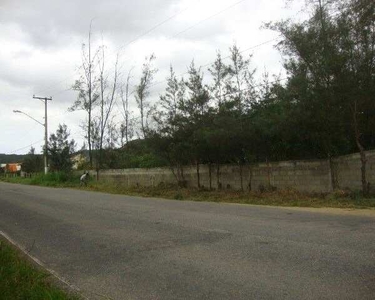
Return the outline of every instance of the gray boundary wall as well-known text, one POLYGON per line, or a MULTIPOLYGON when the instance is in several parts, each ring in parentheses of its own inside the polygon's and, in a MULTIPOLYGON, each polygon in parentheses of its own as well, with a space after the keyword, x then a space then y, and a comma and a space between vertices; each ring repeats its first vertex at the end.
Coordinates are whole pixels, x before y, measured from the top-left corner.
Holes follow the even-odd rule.
MULTIPOLYGON (((249 190, 258 190, 265 188, 272 187, 278 189, 285 189, 292 188, 300 191, 309 192, 330 192, 335 188, 357 190, 361 189, 361 165, 359 153, 347 155, 335 158, 331 160, 318 160, 288 161, 252 164, 241 167, 237 165, 220 165, 219 172, 219 181, 217 177, 217 165, 211 165, 211 187, 217 189, 219 183, 222 189, 249 190)), ((128 187, 135 186, 157 186, 161 184, 177 184, 175 176, 170 168, 155 168, 151 169, 123 169, 119 170, 113 169, 100 171, 100 181, 108 181, 128 187)), ((186 184, 189 187, 197 187, 197 177, 196 166, 185 166, 183 171, 186 184)), ((366 152, 368 160, 367 167, 367 177, 370 184, 375 182, 375 150, 366 152)), ((208 165, 200 165, 200 183, 202 187, 210 188, 210 174, 208 165)), ((95 171, 91 173, 95 177, 95 171)))

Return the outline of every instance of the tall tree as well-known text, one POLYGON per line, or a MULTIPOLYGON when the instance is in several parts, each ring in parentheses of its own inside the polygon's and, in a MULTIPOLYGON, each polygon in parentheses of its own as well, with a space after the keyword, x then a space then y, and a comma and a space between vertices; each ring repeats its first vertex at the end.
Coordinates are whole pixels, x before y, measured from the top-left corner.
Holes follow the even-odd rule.
POLYGON ((374 28, 374 2, 366 0, 349 0, 347 1, 332 1, 323 5, 321 1, 312 4, 314 8, 314 13, 310 19, 301 23, 293 23, 289 21, 278 22, 268 27, 280 32, 285 39, 278 45, 286 57, 285 66, 290 76, 288 83, 288 89, 294 90, 295 100, 298 105, 303 124, 309 122, 309 137, 312 141, 312 145, 317 145, 325 155, 329 157, 341 151, 347 152, 354 145, 346 137, 351 133, 354 142, 361 155, 361 177, 363 194, 368 194, 368 183, 366 177, 366 165, 365 142, 363 134, 367 127, 363 116, 373 110, 374 80, 375 39, 374 28), (329 14, 329 5, 333 5, 337 10, 334 16, 329 14))
POLYGON ((230 78, 230 82, 227 86, 229 93, 228 93, 240 116, 244 113, 246 109, 250 107, 253 102, 256 101, 255 92, 253 85, 254 77, 256 70, 250 68, 251 56, 245 60, 238 46, 235 43, 230 49, 231 58, 231 62, 228 70, 230 78))
POLYGON ((184 186, 185 182, 183 166, 188 162, 190 148, 186 139, 185 120, 182 115, 182 112, 185 100, 186 89, 184 79, 178 80, 171 65, 169 75, 167 78, 167 86, 165 92, 160 97, 158 104, 159 110, 154 116, 157 125, 157 129, 151 134, 150 143, 167 162, 177 181, 180 186, 184 186))
POLYGON ((360 153, 361 161, 361 172, 362 190, 365 195, 369 195, 369 184, 366 173, 367 161, 365 150, 366 146, 366 142, 364 134, 368 130, 369 120, 368 115, 373 116, 375 109, 375 10, 375 5, 374 1, 364 0, 352 0, 347 4, 342 4, 340 8, 340 14, 337 21, 339 29, 344 33, 341 35, 341 47, 344 53, 347 66, 345 73, 346 78, 351 79, 347 81, 346 90, 340 90, 349 98, 345 101, 349 106, 352 118, 353 133, 356 145, 360 153))
POLYGON ((220 53, 218 50, 215 62, 211 66, 208 70, 211 75, 213 80, 213 84, 211 86, 210 90, 213 96, 216 101, 216 105, 219 110, 223 108, 224 104, 226 103, 227 83, 230 71, 229 67, 223 61, 220 53))
POLYGON ((200 166, 203 157, 206 152, 204 136, 203 133, 205 128, 209 122, 210 118, 208 117, 211 112, 210 101, 210 97, 208 87, 203 84, 203 74, 200 69, 195 66, 194 62, 193 60, 188 69, 189 78, 185 82, 188 95, 182 106, 183 114, 187 119, 187 129, 191 132, 189 140, 191 146, 189 147, 193 150, 192 157, 196 165, 197 173, 197 185, 200 189, 200 166))
POLYGON ((120 90, 120 96, 122 104, 122 110, 123 108, 122 114, 124 118, 124 123, 122 124, 120 129, 121 133, 121 143, 123 147, 124 145, 123 139, 124 140, 125 138, 125 143, 127 144, 132 136, 132 123, 130 117, 129 102, 131 93, 133 92, 130 90, 130 85, 131 73, 133 69, 134 68, 131 68, 128 73, 126 80, 126 83, 122 84, 120 90), (125 90, 124 88, 125 85, 125 90))
POLYGON ((97 65, 97 61, 99 49, 93 51, 92 46, 92 20, 90 26, 87 45, 83 44, 82 47, 82 54, 81 77, 73 84, 73 89, 79 92, 76 100, 73 105, 69 109, 70 111, 83 110, 87 112, 87 119, 86 123, 83 127, 85 131, 89 152, 89 158, 90 166, 91 168, 93 163, 92 146, 93 141, 91 136, 93 115, 93 109, 99 99, 98 84, 98 79, 96 75, 97 65))
POLYGON ((164 94, 161 95, 159 101, 159 105, 161 109, 156 117, 156 120, 159 126, 161 126, 160 130, 166 135, 173 136, 178 126, 179 126, 178 121, 181 114, 181 110, 184 104, 185 90, 186 90, 184 82, 182 78, 179 82, 171 65, 170 70, 170 74, 167 80, 167 86, 164 94))
POLYGON ((186 100, 183 104, 183 109, 185 116, 192 118, 192 120, 196 120, 201 119, 206 112, 210 109, 210 96, 207 88, 203 82, 203 74, 200 68, 195 67, 194 61, 192 61, 188 69, 188 80, 184 81, 189 95, 186 100))
POLYGON ((64 123, 63 125, 59 124, 58 128, 55 133, 51 134, 49 138, 48 147, 48 151, 51 171, 60 171, 67 172, 71 171, 72 166, 72 162, 70 158, 74 151, 75 147, 75 143, 74 139, 70 140, 69 139, 70 134, 66 125, 64 123))
POLYGON ((146 57, 145 61, 142 68, 142 73, 139 84, 135 88, 135 97, 138 107, 140 114, 141 131, 144 139, 146 135, 148 120, 149 115, 152 108, 148 101, 149 91, 150 86, 153 80, 154 76, 157 71, 153 66, 153 62, 155 59, 154 53, 150 57, 146 57))
POLYGON ((117 93, 118 71, 118 64, 119 56, 117 55, 114 67, 114 72, 111 84, 108 78, 108 74, 106 74, 105 55, 105 48, 102 44, 101 51, 101 55, 99 61, 99 65, 100 97, 100 112, 98 126, 99 124, 99 143, 98 147, 97 172, 97 180, 99 180, 99 172, 102 167, 103 147, 103 142, 106 131, 112 135, 113 131, 111 125, 107 129, 108 124, 113 108, 115 104, 117 93))

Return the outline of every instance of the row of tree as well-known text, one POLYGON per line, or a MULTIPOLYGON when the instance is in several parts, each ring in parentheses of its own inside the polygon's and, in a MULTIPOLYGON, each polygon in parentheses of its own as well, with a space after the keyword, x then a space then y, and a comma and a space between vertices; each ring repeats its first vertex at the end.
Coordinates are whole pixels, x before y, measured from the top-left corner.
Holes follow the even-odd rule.
POLYGON ((294 23, 289 20, 267 24, 266 27, 279 32, 283 40, 277 45, 284 58, 284 65, 287 75, 285 83, 279 78, 270 81, 267 73, 263 74, 263 82, 257 85, 254 80, 254 71, 250 67, 250 60, 244 58, 236 46, 230 47, 230 63, 225 65, 219 52, 209 72, 213 80, 210 86, 203 85, 203 73, 192 62, 187 80, 178 80, 171 68, 166 91, 160 98, 159 107, 164 108, 154 117, 159 127, 149 130, 149 135, 155 148, 175 167, 178 178, 183 181, 183 165, 195 163, 197 167, 199 187, 199 164, 217 165, 218 176, 220 163, 235 162, 241 166, 257 161, 309 158, 327 158, 359 150, 361 157, 361 175, 363 194, 369 194, 369 184, 366 177, 366 150, 375 147, 374 122, 375 108, 375 2, 368 0, 337 0, 324 3, 317 1, 310 2, 314 12, 306 22, 294 23))
POLYGON ((99 171, 103 166, 122 167, 119 159, 134 141, 134 136, 138 137, 152 159, 170 165, 180 184, 184 182, 183 169, 185 165, 196 164, 199 184, 199 166, 205 163, 220 176, 220 163, 237 163, 241 167, 259 161, 316 158, 328 158, 356 151, 361 153, 363 193, 369 193, 369 186, 366 176, 366 150, 375 147, 375 100, 375 3, 371 0, 332 0, 328 2, 318 1, 309 1, 312 14, 305 22, 284 21, 269 23, 264 27, 277 31, 282 39, 277 46, 284 58, 284 67, 287 74, 286 78, 272 77, 265 71, 260 82, 256 80, 256 70, 251 67, 251 56, 246 58, 236 45, 231 47, 229 60, 224 59, 218 51, 215 61, 208 70, 208 80, 204 80, 203 71, 192 62, 188 69, 187 77, 178 78, 171 66, 165 92, 161 94, 158 103, 150 104, 150 88, 157 70, 153 67, 154 55, 146 58, 138 84, 133 88, 130 83, 131 69, 124 81, 118 70, 118 57, 110 75, 105 63, 105 46, 92 51, 90 30, 88 45, 83 47, 82 77, 73 85, 80 93, 71 110, 82 109, 88 113, 84 128, 86 135, 91 166, 99 171), (122 99, 123 122, 114 121, 113 112, 115 102, 122 99), (133 96, 138 106, 140 116, 136 118, 129 112, 129 102, 133 96), (93 153, 97 153, 96 162, 93 166, 93 153))

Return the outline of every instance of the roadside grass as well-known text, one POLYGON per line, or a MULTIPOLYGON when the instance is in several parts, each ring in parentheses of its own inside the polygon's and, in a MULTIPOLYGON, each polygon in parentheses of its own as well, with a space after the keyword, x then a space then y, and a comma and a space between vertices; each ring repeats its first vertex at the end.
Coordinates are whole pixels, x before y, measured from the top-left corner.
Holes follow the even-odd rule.
POLYGON ((221 190, 222 191, 204 189, 188 188, 179 188, 172 185, 152 187, 131 187, 127 188, 120 184, 101 182, 93 182, 86 188, 93 191, 107 192, 114 194, 123 194, 135 196, 139 196, 171 199, 183 201, 185 200, 202 202, 233 203, 274 206, 295 207, 307 207, 320 208, 324 207, 341 208, 358 208, 362 209, 369 208, 375 208, 375 198, 362 198, 359 193, 340 191, 327 194, 310 194, 299 192, 295 190, 283 190, 268 192, 221 190))
POLYGON ((37 269, 12 246, 4 240, 0 238, 0 299, 8 300, 10 299, 19 300, 23 299, 32 300, 43 300, 47 299, 60 300, 76 300, 81 299, 77 296, 71 295, 54 285, 49 274, 44 271, 37 269))
POLYGON ((154 187, 126 187, 119 182, 111 181, 101 181, 97 182, 93 180, 90 181, 87 187, 79 187, 79 176, 70 175, 55 173, 45 175, 43 174, 30 178, 0 178, 0 180, 16 183, 54 187, 68 187, 115 194, 172 199, 182 201, 186 200, 202 202, 217 202, 275 206, 294 207, 310 207, 319 208, 323 207, 340 208, 357 208, 361 209, 370 208, 375 208, 375 197, 363 198, 359 192, 355 192, 340 190, 330 193, 303 193, 292 189, 260 192, 256 191, 215 190, 191 188, 180 188, 174 185, 161 185, 154 187))
POLYGON ((74 187, 79 186, 79 176, 75 176, 72 174, 61 172, 53 172, 55 173, 41 174, 37 174, 30 178, 16 177, 0 177, 0 180, 7 182, 14 183, 26 184, 31 185, 38 185, 50 187, 74 187))

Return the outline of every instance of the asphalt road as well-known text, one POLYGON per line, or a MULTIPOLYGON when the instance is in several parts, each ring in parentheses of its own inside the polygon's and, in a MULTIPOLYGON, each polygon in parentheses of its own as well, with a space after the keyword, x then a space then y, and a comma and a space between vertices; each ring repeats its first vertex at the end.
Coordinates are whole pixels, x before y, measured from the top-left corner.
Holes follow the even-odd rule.
POLYGON ((188 202, 132 197, 65 189, 56 189, 0 183, 0 229, 23 247, 31 249, 30 253, 71 283, 79 287, 88 298, 93 299, 329 299, 375 299, 375 212, 360 212, 318 211, 239 205, 188 202))

